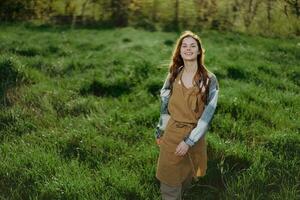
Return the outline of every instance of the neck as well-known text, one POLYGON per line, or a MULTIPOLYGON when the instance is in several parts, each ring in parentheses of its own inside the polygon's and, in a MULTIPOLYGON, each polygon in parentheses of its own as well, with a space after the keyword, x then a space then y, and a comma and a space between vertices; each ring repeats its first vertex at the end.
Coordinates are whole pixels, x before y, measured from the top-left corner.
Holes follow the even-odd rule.
POLYGON ((197 66, 197 62, 193 61, 184 61, 184 71, 189 72, 196 72, 198 67, 197 66))

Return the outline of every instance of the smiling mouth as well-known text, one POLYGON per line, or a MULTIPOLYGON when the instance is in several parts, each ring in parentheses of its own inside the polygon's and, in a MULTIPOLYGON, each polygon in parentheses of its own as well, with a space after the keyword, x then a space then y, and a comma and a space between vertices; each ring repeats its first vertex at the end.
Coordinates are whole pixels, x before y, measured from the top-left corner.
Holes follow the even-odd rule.
POLYGON ((185 55, 192 55, 194 53, 185 53, 185 55))

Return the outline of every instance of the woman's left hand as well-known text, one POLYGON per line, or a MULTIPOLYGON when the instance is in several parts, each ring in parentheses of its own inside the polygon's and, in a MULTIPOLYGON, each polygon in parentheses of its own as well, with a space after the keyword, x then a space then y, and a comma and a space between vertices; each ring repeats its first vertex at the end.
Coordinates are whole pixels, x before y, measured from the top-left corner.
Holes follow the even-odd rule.
POLYGON ((184 156, 187 152, 189 148, 189 144, 188 146, 184 141, 181 141, 177 147, 175 153, 175 155, 180 156, 184 156))

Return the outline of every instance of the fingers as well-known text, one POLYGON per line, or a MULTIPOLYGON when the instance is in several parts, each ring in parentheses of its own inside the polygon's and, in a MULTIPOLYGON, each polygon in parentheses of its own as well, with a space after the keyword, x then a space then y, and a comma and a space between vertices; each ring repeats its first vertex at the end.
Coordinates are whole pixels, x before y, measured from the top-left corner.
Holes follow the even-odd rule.
POLYGON ((186 149, 180 145, 178 145, 175 152, 175 155, 180 156, 184 156, 186 154, 187 150, 188 149, 186 149))
POLYGON ((156 140, 156 144, 159 146, 161 142, 161 139, 159 138, 157 139, 156 140))
POLYGON ((156 138, 156 143, 159 147, 160 145, 163 141, 163 138, 161 136, 160 138, 156 138))
POLYGON ((175 155, 180 156, 184 156, 187 152, 189 148, 189 147, 183 140, 177 147, 175 151, 175 155))
POLYGON ((175 153, 175 155, 179 156, 180 152, 179 146, 178 148, 177 146, 175 153))
POLYGON ((181 142, 177 147, 175 153, 175 154, 179 156, 183 153, 183 149, 181 145, 181 142))
POLYGON ((180 156, 184 156, 186 152, 185 150, 182 150, 178 151, 179 152, 175 155, 180 156))

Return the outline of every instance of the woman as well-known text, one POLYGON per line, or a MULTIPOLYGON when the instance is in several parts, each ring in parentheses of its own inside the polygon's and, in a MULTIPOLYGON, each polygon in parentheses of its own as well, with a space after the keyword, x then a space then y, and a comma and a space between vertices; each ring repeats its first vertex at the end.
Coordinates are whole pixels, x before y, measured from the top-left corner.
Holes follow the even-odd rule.
POLYGON ((179 38, 174 49, 168 75, 160 92, 162 102, 160 119, 156 131, 156 141, 160 148, 160 152, 157 165, 156 176, 160 182, 160 188, 163 200, 177 199, 176 200, 182 199, 183 191, 191 182, 193 177, 197 178, 205 175, 207 166, 207 154, 206 149, 205 134, 213 117, 217 103, 219 88, 218 82, 216 76, 212 73, 208 71, 204 65, 204 51, 199 37, 190 31, 185 31, 179 38))

